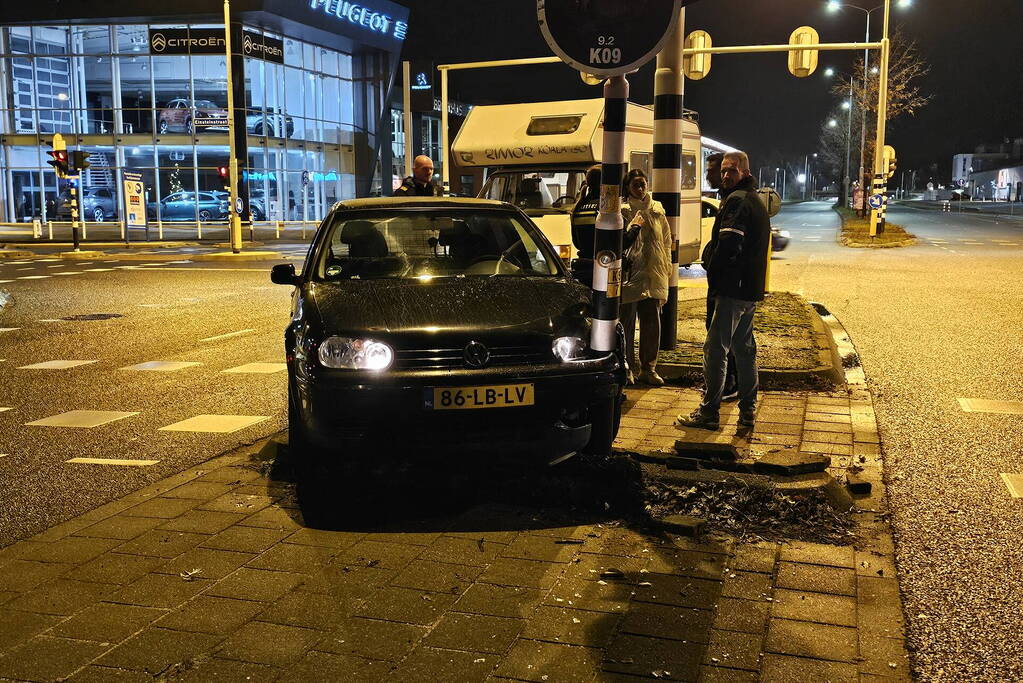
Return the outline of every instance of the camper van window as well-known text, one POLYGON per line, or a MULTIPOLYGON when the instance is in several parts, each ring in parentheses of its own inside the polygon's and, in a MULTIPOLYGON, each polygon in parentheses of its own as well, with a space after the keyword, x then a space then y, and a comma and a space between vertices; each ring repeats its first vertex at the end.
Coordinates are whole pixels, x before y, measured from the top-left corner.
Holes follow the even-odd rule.
POLYGON ((532 117, 527 128, 527 135, 542 135, 565 134, 573 133, 579 128, 583 114, 577 115, 532 117))
POLYGON ((697 176, 697 166, 695 154, 687 153, 683 153, 682 158, 682 181, 681 186, 683 190, 690 190, 696 188, 697 176))
POLYGON ((546 213, 570 211, 584 178, 585 170, 549 171, 501 171, 491 174, 486 183, 480 196, 484 198, 508 202, 513 204, 533 215, 546 213))

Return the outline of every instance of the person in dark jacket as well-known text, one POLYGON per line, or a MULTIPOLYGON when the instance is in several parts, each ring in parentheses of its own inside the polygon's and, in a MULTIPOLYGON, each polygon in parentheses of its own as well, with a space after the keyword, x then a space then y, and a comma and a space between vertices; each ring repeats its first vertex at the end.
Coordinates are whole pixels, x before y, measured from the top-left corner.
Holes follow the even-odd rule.
POLYGON ((748 156, 742 152, 729 152, 724 155, 721 166, 722 205, 713 227, 710 245, 705 255, 708 285, 715 293, 714 311, 704 347, 705 394, 700 407, 689 416, 678 421, 681 426, 714 429, 719 428, 719 411, 724 387, 727 355, 730 350, 734 352, 738 377, 739 407, 739 426, 752 427, 755 421, 758 386, 755 340, 753 334, 753 319, 757 304, 765 295, 767 261, 770 244, 770 220, 765 207, 757 195, 754 180, 750 174, 748 156))
MULTIPOLYGON (((721 185, 721 177, 720 168, 724 153, 712 153, 705 159, 706 169, 706 178, 709 185, 720 197, 721 185)), ((736 368, 734 354, 730 351, 727 356, 725 387, 723 391, 722 401, 729 402, 738 400, 736 368)), ((714 311, 715 293, 712 289, 708 288, 706 307, 705 327, 709 330, 714 311)), ((705 268, 709 261, 701 257, 705 268)), ((711 243, 705 244, 705 255, 711 243)))
POLYGON ((434 172, 434 164, 428 156, 420 155, 414 158, 412 175, 405 178, 401 186, 394 192, 393 196, 442 196, 442 189, 432 180, 434 172))
POLYGON ((592 286, 592 274, 594 253, 595 225, 599 209, 599 202, 601 187, 601 168, 598 163, 587 170, 584 189, 578 201, 573 208, 570 221, 572 242, 577 251, 577 257, 572 263, 572 272, 574 277, 588 286, 592 286))

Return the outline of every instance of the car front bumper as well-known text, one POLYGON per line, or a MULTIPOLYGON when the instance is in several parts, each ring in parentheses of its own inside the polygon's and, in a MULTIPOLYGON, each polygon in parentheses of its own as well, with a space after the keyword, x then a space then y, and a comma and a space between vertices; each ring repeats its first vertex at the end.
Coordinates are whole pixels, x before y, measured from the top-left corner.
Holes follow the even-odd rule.
POLYGON ((579 371, 556 366, 531 366, 511 367, 484 373, 476 371, 438 372, 401 372, 384 375, 317 369, 317 373, 303 375, 289 368, 297 400, 297 412, 306 436, 312 444, 342 459, 350 454, 379 456, 439 453, 514 457, 518 459, 547 460, 581 449, 589 442, 594 414, 620 396, 625 374, 613 359, 602 367, 579 371), (494 386, 513 384, 533 384, 534 405, 450 410, 427 408, 433 388, 494 386))

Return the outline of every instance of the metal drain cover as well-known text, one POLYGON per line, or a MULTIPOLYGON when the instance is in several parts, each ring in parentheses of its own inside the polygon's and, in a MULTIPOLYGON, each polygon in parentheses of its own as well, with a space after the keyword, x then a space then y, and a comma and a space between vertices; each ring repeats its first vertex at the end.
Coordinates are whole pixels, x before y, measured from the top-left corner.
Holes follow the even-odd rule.
POLYGON ((90 313, 88 314, 81 314, 68 316, 61 318, 61 320, 70 321, 81 321, 104 320, 123 317, 123 314, 111 313, 90 313))

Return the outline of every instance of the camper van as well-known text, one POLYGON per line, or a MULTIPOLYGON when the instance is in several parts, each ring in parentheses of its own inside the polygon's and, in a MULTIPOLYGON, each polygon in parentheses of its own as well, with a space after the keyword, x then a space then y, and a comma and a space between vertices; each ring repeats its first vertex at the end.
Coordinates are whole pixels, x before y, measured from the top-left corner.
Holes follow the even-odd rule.
MULTIPOLYGON (((540 228, 565 260, 575 258, 576 251, 571 239, 571 212, 581 191, 587 168, 602 159, 604 99, 479 106, 472 109, 451 146, 454 163, 465 169, 484 167, 487 177, 478 197, 509 202, 521 208, 540 228)), ((690 117, 682 120, 682 154, 681 213, 679 225, 679 262, 689 264, 699 259, 701 243, 701 141, 699 127, 690 117)), ((629 102, 627 111, 626 156, 630 168, 640 168, 652 179, 653 108, 629 102)))

